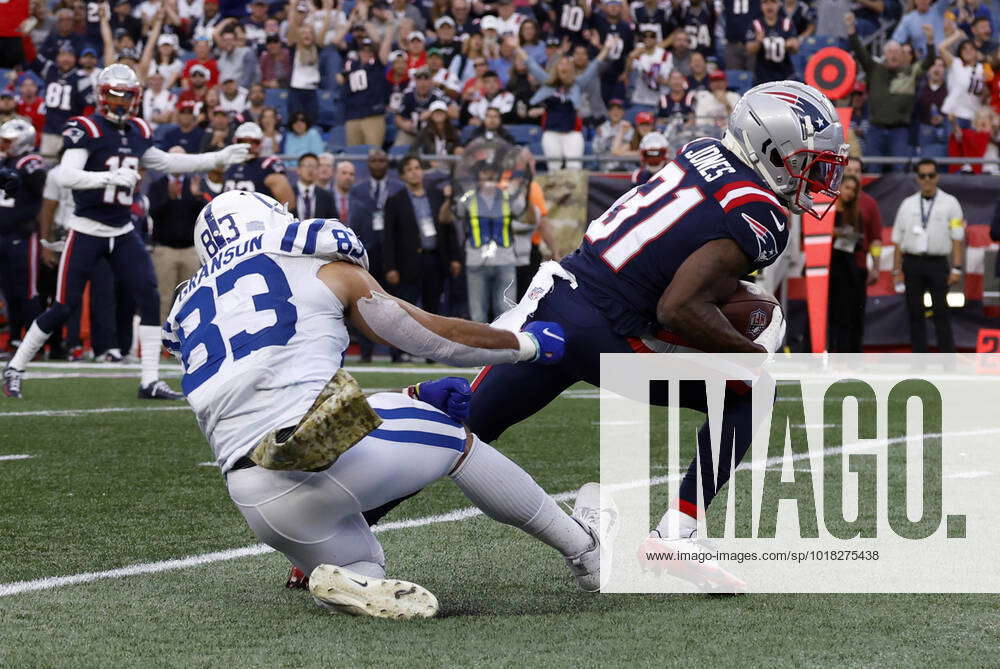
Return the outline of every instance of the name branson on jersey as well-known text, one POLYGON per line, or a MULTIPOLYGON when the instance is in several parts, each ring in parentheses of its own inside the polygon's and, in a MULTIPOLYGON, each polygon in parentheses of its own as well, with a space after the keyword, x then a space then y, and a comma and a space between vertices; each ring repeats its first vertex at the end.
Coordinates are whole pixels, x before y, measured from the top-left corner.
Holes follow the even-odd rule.
POLYGON ((241 243, 229 246, 220 254, 211 259, 209 263, 202 266, 197 274, 191 278, 179 292, 175 299, 182 299, 193 290, 198 287, 201 282, 211 274, 241 257, 255 251, 260 251, 262 247, 263 233, 241 243))
POLYGON ((685 152, 684 156, 707 182, 711 182, 726 174, 735 174, 736 170, 722 153, 719 145, 711 145, 698 150, 685 152))

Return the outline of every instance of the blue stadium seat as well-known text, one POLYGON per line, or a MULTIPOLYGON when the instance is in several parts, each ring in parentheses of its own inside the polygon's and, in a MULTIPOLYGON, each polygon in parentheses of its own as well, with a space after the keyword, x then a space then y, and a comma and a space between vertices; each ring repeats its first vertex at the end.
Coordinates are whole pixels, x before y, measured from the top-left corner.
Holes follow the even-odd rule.
POLYGON ((284 89, 271 89, 269 88, 265 90, 265 105, 275 108, 282 119, 287 121, 288 99, 288 91, 284 89))
MULTIPOLYGON (((463 145, 469 142, 470 139, 477 128, 477 126, 467 125, 462 127, 460 131, 460 140, 463 145)), ((510 129, 509 125, 507 129, 510 129)))
POLYGON ((540 139, 541 131, 540 127, 536 125, 524 124, 512 124, 505 127, 513 137, 516 143, 521 144, 530 144, 540 139))
POLYGON ((346 129, 344 125, 334 125, 330 130, 327 146, 332 152, 337 152, 343 149, 346 145, 346 129))
POLYGON ((726 70, 727 86, 741 95, 742 95, 753 86, 753 73, 745 70, 726 70))
POLYGON ((327 127, 333 127, 339 123, 341 114, 338 105, 339 100, 333 91, 327 90, 320 90, 318 93, 318 117, 317 122, 320 126, 327 127))
POLYGON ((387 154, 392 158, 400 158, 406 155, 409 151, 411 147, 409 146, 391 146, 387 154))

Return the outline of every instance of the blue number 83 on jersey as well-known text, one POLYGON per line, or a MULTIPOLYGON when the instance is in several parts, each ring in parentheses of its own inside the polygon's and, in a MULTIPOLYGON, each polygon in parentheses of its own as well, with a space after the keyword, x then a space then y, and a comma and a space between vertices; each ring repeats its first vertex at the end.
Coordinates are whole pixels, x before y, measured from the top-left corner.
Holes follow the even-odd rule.
POLYGON ((290 302, 292 292, 284 272, 274 260, 262 253, 247 258, 198 288, 187 298, 172 320, 178 325, 172 329, 170 323, 164 326, 165 331, 177 337, 176 345, 165 339, 168 348, 179 350, 185 373, 182 379, 182 390, 188 395, 214 376, 228 359, 237 361, 263 348, 286 345, 295 334, 298 315, 295 305, 290 302), (221 302, 239 297, 239 302, 234 304, 239 314, 227 314, 231 319, 244 325, 244 329, 226 338, 215 321, 221 302), (253 321, 265 321, 270 323, 253 329, 253 321), (242 279, 241 289, 234 293, 234 289, 242 279), (247 290, 253 291, 252 295, 246 296, 247 290))

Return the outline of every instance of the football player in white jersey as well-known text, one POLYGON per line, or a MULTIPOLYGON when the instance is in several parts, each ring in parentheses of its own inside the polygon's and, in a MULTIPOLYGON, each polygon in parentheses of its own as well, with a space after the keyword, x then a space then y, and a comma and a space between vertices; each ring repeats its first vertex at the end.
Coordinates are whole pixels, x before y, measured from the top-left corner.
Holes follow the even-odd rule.
MULTIPOLYGON (((599 491, 595 483, 582 488, 570 517, 521 468, 462 427, 469 397, 460 386, 446 379, 400 393, 376 393, 367 400, 383 422, 321 471, 279 471, 258 466, 250 455, 262 440, 291 441, 340 366, 348 343, 348 319, 374 341, 386 342, 417 356, 465 366, 503 362, 552 363, 563 357, 562 329, 556 323, 536 323, 525 331, 515 333, 468 321, 435 316, 385 294, 367 270, 367 254, 353 232, 333 219, 295 220, 277 201, 257 193, 230 191, 205 206, 195 227, 195 244, 203 267, 179 292, 164 328, 164 344, 183 361, 183 389, 211 446, 232 498, 259 539, 285 554, 295 566, 310 575, 309 586, 315 601, 324 608, 359 615, 397 618, 432 617, 439 607, 433 595, 416 584, 385 578, 384 553, 361 513, 412 493, 446 475, 488 516, 519 528, 560 551, 581 587, 592 592, 600 587, 599 491)), ((331 441, 337 438, 339 427, 333 424, 319 432, 331 441)))

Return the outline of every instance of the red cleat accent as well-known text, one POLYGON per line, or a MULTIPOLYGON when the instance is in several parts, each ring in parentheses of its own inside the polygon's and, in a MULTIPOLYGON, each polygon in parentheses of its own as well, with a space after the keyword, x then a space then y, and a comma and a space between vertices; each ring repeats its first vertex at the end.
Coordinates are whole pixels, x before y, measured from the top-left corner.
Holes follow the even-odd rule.
POLYGON ((285 584, 285 588, 290 589, 308 590, 309 584, 309 578, 304 572, 295 566, 292 566, 290 570, 285 584))

